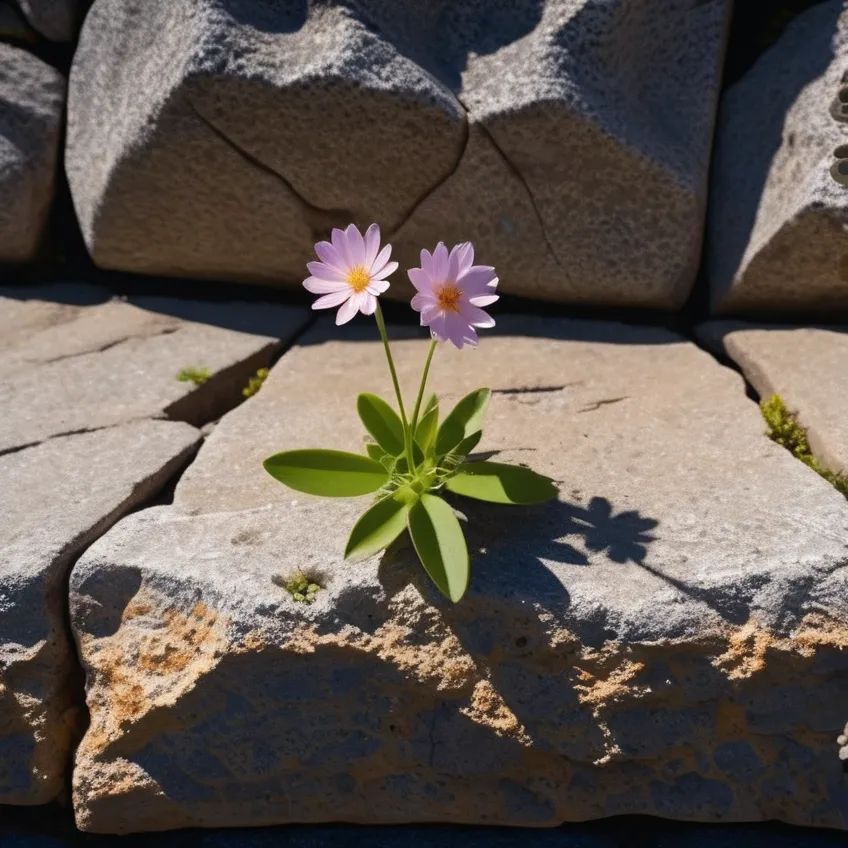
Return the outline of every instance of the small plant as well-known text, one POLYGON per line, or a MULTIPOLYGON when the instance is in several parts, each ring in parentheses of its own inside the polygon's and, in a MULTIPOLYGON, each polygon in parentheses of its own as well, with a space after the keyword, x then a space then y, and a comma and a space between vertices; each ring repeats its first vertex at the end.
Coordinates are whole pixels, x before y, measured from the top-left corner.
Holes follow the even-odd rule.
POLYGON ((287 591, 295 602, 304 603, 313 603, 317 594, 322 588, 320 585, 309 578, 301 572, 297 572, 288 578, 283 578, 276 574, 273 579, 274 584, 279 585, 287 591))
POLYGON ((205 368, 188 367, 181 370, 176 379, 181 382, 190 382, 198 386, 210 379, 211 375, 210 371, 205 368))
POLYGON ((779 395, 774 395, 761 402, 760 407, 768 428, 768 437, 791 452, 794 456, 821 476, 848 498, 848 476, 834 472, 824 466, 812 453, 805 430, 797 421, 796 415, 790 412, 779 395))
POLYGON ((242 393, 245 398, 249 398, 255 395, 260 389, 268 376, 269 372, 268 368, 260 368, 254 376, 250 378, 247 386, 242 391, 242 393))
POLYGON ((491 389, 480 388, 463 397, 441 422, 438 398, 434 395, 422 406, 429 369, 438 342, 450 341, 457 349, 478 344, 476 328, 493 327, 495 322, 483 309, 498 300, 494 267, 474 265, 474 251, 471 243, 458 244, 449 252, 443 243, 421 253, 421 267, 408 270, 408 277, 417 291, 411 303, 432 338, 412 415, 407 416, 378 297, 390 287, 387 279, 399 266, 390 260, 391 245, 380 248, 380 230, 374 223, 363 236, 353 224, 344 231, 334 228, 331 242, 320 242, 314 247, 321 261, 307 263, 311 276, 303 282, 306 290, 322 296, 312 304, 314 309, 339 307, 335 323, 344 325, 358 313, 374 315, 383 344, 397 400, 397 410, 376 394, 360 393, 357 403, 359 418, 372 439, 363 455, 331 450, 295 450, 273 455, 263 465, 274 478, 298 492, 327 497, 353 497, 373 493, 377 497, 353 527, 345 551, 345 559, 359 560, 381 552, 408 530, 420 561, 438 589, 454 603, 460 600, 468 587, 470 570, 467 546, 457 515, 441 495, 445 492, 499 504, 539 504, 558 496, 553 481, 527 468, 486 461, 468 462, 468 456, 481 439, 485 414, 491 398, 491 389))

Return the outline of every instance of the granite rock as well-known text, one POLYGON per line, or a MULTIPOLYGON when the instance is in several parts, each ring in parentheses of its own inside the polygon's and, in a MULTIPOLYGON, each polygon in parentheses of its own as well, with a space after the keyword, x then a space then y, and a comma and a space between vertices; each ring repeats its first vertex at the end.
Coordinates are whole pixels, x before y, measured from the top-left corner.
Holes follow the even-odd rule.
MULTIPOLYGON (((299 282, 313 242, 338 224, 377 222, 394 241, 398 257, 408 268, 423 245, 471 239, 499 271, 504 292, 550 300, 676 308, 686 299, 693 283, 700 253, 711 141, 730 3, 726 0, 613 0, 536 0, 516 6, 493 0, 422 3, 372 0, 341 4, 258 4, 244 0, 96 0, 83 28, 71 75, 66 166, 83 235, 98 265, 140 272, 280 283, 299 282)), ((403 279, 390 293, 404 294, 403 279)))
POLYGON ((715 321, 698 327, 699 337, 717 352, 725 355, 735 362, 760 397, 780 396, 806 431, 813 454, 834 473, 848 473, 848 328, 831 327, 760 325, 734 321, 715 321))
POLYGON ((0 212, 0 263, 22 263, 33 257, 43 234, 53 197, 66 81, 58 71, 22 49, 0 43, 0 193, 4 199, 0 212))
POLYGON ((801 310, 820 312, 848 306, 848 192, 830 173, 845 153, 836 151, 848 143, 848 124, 833 118, 830 105, 842 94, 848 99, 846 68, 848 64, 848 14, 839 0, 816 4, 790 24, 778 42, 758 60, 754 67, 723 95, 717 130, 707 240, 708 275, 714 311, 725 314, 801 310))
POLYGON ((66 582, 69 565, 86 546, 124 514, 156 493, 178 468, 183 467, 199 441, 199 432, 185 423, 144 421, 130 423, 96 432, 56 438, 29 449, 0 457, 0 641, 0 804, 40 804, 54 799, 65 788, 71 749, 83 724, 82 683, 66 622, 66 582))
MULTIPOLYGON (((495 390, 481 451, 553 476, 562 489, 558 503, 525 509, 456 503, 467 517, 473 576, 467 597, 454 608, 434 592, 406 544, 356 566, 342 563, 342 544, 363 502, 315 499, 286 490, 263 473, 260 460, 278 450, 308 446, 362 448, 354 404, 356 389, 391 395, 379 342, 353 327, 335 341, 319 326, 280 359, 259 394, 222 419, 177 487, 173 503, 130 515, 88 549, 71 572, 71 623, 86 672, 90 724, 75 757, 74 804, 79 827, 94 834, 300 822, 504 824, 539 826, 631 813, 705 821, 769 820, 845 828, 848 796, 833 741, 845 720, 848 504, 832 487, 764 436, 758 408, 745 397, 742 379, 695 346, 664 330, 605 323, 506 317, 478 353, 439 350, 431 375, 446 404, 481 383, 495 390), (296 603, 280 585, 299 570, 323 586, 312 605, 296 603)), ((411 386, 425 357, 426 342, 418 337, 393 344, 401 382, 411 386)))

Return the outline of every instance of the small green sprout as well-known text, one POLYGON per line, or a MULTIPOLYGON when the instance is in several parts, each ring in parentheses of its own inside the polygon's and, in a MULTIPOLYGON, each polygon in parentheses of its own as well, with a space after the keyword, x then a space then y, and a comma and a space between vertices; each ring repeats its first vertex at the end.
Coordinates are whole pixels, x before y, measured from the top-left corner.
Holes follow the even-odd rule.
POLYGON ((245 398, 249 398, 257 394, 268 376, 269 372, 268 368, 262 368, 257 371, 255 376, 251 377, 247 386, 242 391, 242 393, 245 398))
POLYGON ((806 432, 798 422, 795 414, 789 411, 780 395, 774 395, 761 402, 760 407, 768 428, 768 436, 825 479, 848 498, 848 476, 834 472, 823 465, 812 453, 806 432))
POLYGON ((318 592, 323 588, 311 579, 301 572, 297 572, 287 578, 276 575, 272 578, 273 582, 286 590, 296 602, 309 604, 313 603, 318 592))
POLYGON ((201 385, 210 379, 211 375, 210 371, 206 368, 187 367, 180 371, 176 378, 179 382, 189 382, 193 383, 197 386, 201 385))

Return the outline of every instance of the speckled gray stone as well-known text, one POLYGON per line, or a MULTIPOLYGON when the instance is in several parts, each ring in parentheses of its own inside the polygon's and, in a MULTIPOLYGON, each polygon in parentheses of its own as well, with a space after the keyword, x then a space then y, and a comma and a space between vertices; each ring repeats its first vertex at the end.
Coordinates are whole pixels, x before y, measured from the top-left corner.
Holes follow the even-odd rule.
POLYGON ((58 71, 22 49, 0 43, 0 195, 5 199, 0 206, 0 263, 18 263, 26 261, 34 255, 46 224, 54 190, 60 128, 65 96, 65 79, 58 71))
POLYGON ((70 752, 83 723, 80 674, 66 623, 66 582, 68 569, 76 556, 120 517, 152 496, 188 458, 200 439, 199 431, 183 423, 146 421, 50 440, 37 446, 0 457, 0 695, 0 804, 37 804, 51 801, 65 788, 70 752))
MULTIPOLYGON (((391 396, 380 344, 355 325, 334 341, 319 326, 280 359, 259 394, 221 420, 176 488, 174 503, 130 515, 90 547, 71 575, 71 621, 86 671, 90 725, 75 758, 74 805, 80 828, 101 833, 300 822, 507 824, 541 826, 633 812, 705 821, 776 820, 845 828, 848 795, 833 742, 845 720, 848 538, 848 502, 823 480, 763 435, 762 421, 739 376, 672 332, 616 324, 503 317, 478 351, 439 350, 431 377, 445 404, 482 383, 495 391, 481 450, 554 476, 561 488, 560 500, 545 507, 513 510, 464 502, 473 575, 467 599, 454 608, 435 593, 406 545, 356 566, 342 563, 341 552, 362 500, 319 500, 287 490, 265 474, 260 461, 274 451, 307 446, 362 449, 354 399, 360 389, 391 396), (278 584, 299 569, 324 586, 313 605, 296 604, 278 584)), ((428 346, 418 331, 393 345, 401 382, 412 386, 428 346)))
POLYGON ((54 41, 65 42, 73 40, 76 30, 77 20, 79 12, 77 0, 17 0, 18 5, 34 28, 47 38, 54 41))
POLYGON ((771 325, 759 325, 734 321, 714 321, 698 327, 698 336, 714 350, 729 357, 737 364, 760 397, 766 399, 777 393, 807 432, 810 446, 815 456, 834 472, 848 474, 848 327, 798 327, 771 325))
POLYGON ((789 25, 779 41, 723 96, 716 137, 708 237, 708 274, 714 311, 726 314, 798 309, 819 312, 848 306, 848 188, 835 182, 830 173, 837 147, 848 143, 848 125, 831 117, 831 105, 838 94, 848 65, 848 14, 839 0, 813 6, 789 25))
MULTIPOLYGON (((71 76, 66 168, 86 243, 98 264, 135 271, 281 283, 300 281, 314 241, 336 224, 377 222, 392 239, 402 266, 413 264, 422 245, 470 239, 499 271, 502 291, 549 300, 675 308, 691 290, 700 251, 708 163, 730 2, 678 0, 551 0, 505 5, 498 0, 420 3, 374 0, 345 4, 254 3, 243 0, 97 0, 85 23, 71 76)), ((402 295, 409 285, 399 276, 391 296, 402 295)))

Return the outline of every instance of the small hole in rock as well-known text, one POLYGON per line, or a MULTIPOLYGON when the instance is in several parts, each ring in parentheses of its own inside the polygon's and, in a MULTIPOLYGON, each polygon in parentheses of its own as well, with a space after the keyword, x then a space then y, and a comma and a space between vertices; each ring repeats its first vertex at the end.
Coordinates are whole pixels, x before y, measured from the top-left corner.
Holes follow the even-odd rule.
POLYGON ((838 97, 841 103, 848 103, 848 86, 843 86, 839 91, 838 97))
POLYGON ((839 159, 848 158, 848 144, 844 144, 837 147, 834 151, 833 155, 839 159))
POLYGON ((515 642, 516 647, 521 648, 526 647, 528 642, 527 638, 522 636, 516 639, 515 642))

